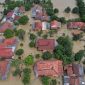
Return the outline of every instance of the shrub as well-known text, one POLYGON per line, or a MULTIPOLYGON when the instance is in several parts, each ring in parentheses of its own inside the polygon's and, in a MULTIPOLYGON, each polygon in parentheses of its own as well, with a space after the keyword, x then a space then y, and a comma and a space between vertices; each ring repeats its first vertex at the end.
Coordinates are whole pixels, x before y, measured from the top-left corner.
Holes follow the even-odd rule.
POLYGON ((64 12, 69 13, 70 13, 71 9, 72 8, 68 7, 66 8, 65 8, 64 12))

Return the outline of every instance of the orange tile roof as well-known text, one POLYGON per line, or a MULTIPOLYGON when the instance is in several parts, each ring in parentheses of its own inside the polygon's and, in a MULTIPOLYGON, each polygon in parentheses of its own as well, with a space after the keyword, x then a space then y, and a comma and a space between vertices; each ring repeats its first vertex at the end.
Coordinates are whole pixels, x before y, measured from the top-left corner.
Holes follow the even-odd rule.
POLYGON ((63 68, 62 61, 58 60, 45 60, 47 61, 40 60, 42 61, 38 61, 36 64, 36 69, 39 77, 40 76, 44 76, 42 75, 47 76, 56 76, 54 77, 58 76, 62 76, 63 74, 63 68))

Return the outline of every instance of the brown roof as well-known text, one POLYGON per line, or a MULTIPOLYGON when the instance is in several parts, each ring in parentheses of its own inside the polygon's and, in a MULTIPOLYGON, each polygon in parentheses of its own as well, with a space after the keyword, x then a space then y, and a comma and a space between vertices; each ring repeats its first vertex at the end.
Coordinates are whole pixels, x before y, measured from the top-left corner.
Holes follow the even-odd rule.
POLYGON ((36 47, 37 47, 39 51, 46 51, 44 50, 49 51, 53 51, 55 47, 55 40, 53 39, 38 39, 36 43, 36 47))
POLYGON ((58 60, 44 60, 46 61, 40 60, 42 61, 38 61, 35 66, 35 71, 38 73, 35 73, 39 75, 37 76, 44 76, 42 75, 47 76, 56 76, 54 77, 58 76, 62 76, 63 74, 63 68, 62 61, 58 60))

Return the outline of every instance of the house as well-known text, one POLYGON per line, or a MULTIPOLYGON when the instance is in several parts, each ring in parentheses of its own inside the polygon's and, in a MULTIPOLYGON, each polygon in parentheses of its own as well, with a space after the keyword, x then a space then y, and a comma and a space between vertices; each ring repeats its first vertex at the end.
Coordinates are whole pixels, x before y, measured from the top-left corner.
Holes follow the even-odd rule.
POLYGON ((6 80, 10 67, 10 60, 2 60, 4 61, 0 61, 0 77, 2 80, 6 80))
POLYGON ((50 20, 50 16, 48 16, 45 10, 46 9, 44 9, 39 5, 35 5, 32 9, 32 18, 37 19, 35 20, 48 21, 50 20))
POLYGON ((57 30, 57 29, 61 28, 61 22, 56 21, 56 20, 52 21, 51 22, 51 29, 57 30))
POLYGON ((36 23, 35 21, 32 25, 32 29, 38 31, 42 30, 42 31, 50 29, 50 23, 43 21, 44 22, 38 21, 36 23))
POLYGON ((70 22, 67 24, 67 28, 70 29, 85 29, 85 23, 83 22, 70 22))
POLYGON ((14 25, 13 27, 12 23, 6 21, 6 22, 1 25, 0 28, 0 33, 4 33, 7 29, 9 29, 13 30, 14 29, 14 25))
POLYGON ((12 48, 8 48, 4 47, 6 48, 0 48, 0 58, 9 59, 11 59, 14 54, 12 50, 12 48))
POLYGON ((65 79, 68 80, 70 81, 68 81, 69 85, 85 85, 84 76, 84 71, 83 66, 79 64, 73 64, 75 63, 68 65, 64 68, 64 73, 65 71, 64 75, 64 85, 68 85, 66 84, 65 83, 65 79), (65 77, 66 75, 67 77, 66 79, 65 77))
POLYGON ((62 61, 58 60, 44 60, 46 61, 41 60, 37 62, 36 63, 34 67, 34 70, 36 77, 47 76, 56 77, 64 75, 63 74, 63 68, 62 61))
POLYGON ((40 51, 53 51, 56 45, 56 41, 53 39, 38 39, 36 42, 36 48, 40 51))

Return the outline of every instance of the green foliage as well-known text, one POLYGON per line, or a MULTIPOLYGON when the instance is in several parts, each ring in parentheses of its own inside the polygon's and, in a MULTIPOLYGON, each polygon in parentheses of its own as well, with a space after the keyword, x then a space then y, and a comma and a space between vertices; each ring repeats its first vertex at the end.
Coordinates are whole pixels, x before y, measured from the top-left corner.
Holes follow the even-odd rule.
POLYGON ((25 11, 29 11, 31 8, 32 7, 32 3, 28 2, 30 3, 26 3, 25 6, 25 11))
POLYGON ((28 66, 28 65, 32 65, 34 63, 34 59, 32 55, 28 55, 24 60, 24 64, 28 66))
POLYGON ((6 38, 10 38, 14 36, 14 32, 12 30, 8 29, 4 32, 4 37, 6 38))
POLYGON ((50 83, 50 85, 56 85, 57 83, 56 79, 52 79, 50 83))
POLYGON ((79 13, 81 20, 85 22, 85 5, 83 0, 76 0, 78 8, 79 8, 79 13))
POLYGON ((23 45, 23 43, 20 43, 21 48, 23 45))
POLYGON ((11 66, 14 67, 19 67, 19 66, 21 63, 21 61, 17 59, 13 59, 11 63, 11 66))
POLYGON ((76 41, 81 39, 82 38, 82 34, 77 34, 79 35, 73 35, 73 40, 76 41))
POLYGON ((24 85, 28 85, 30 82, 30 76, 31 70, 27 68, 23 69, 23 76, 22 81, 24 85))
POLYGON ((50 78, 45 76, 41 77, 42 84, 45 85, 49 85, 49 82, 50 78))
POLYGON ((50 17, 52 22, 54 20, 59 20, 59 18, 55 15, 53 15, 50 17))
POLYGON ((75 57, 75 61, 81 61, 81 59, 85 56, 84 52, 85 54, 85 50, 80 50, 80 51, 76 53, 74 57, 75 57))
POLYGON ((46 11, 49 16, 55 15, 54 14, 54 12, 53 8, 47 8, 46 11))
POLYGON ((18 29, 20 30, 17 30, 16 34, 20 40, 24 40, 25 32, 23 29, 18 29))
POLYGON ((39 36, 41 36, 43 32, 44 31, 38 31, 37 34, 39 36))
POLYGON ((18 20, 20 24, 24 25, 27 24, 29 19, 28 16, 25 15, 23 16, 18 20))
POLYGON ((81 18, 82 21, 85 22, 85 16, 84 14, 81 18))
POLYGON ((70 39, 68 38, 70 37, 60 37, 57 39, 58 45, 59 46, 55 47, 54 54, 54 58, 58 59, 63 61, 65 65, 68 64, 72 63, 73 59, 72 47, 72 43, 70 39))
POLYGON ((42 37, 45 39, 49 38, 48 37, 47 33, 46 35, 45 33, 42 37))
POLYGON ((30 34, 30 38, 29 36, 30 40, 35 40, 36 39, 36 35, 35 35, 31 33, 30 34))
POLYGON ((52 54, 51 53, 47 51, 48 52, 44 52, 42 56, 42 57, 44 60, 48 60, 52 58, 52 54))
POLYGON ((69 13, 70 13, 71 9, 72 8, 68 7, 66 8, 65 8, 64 12, 69 13))
POLYGON ((20 49, 16 50, 15 54, 19 56, 23 54, 24 52, 24 50, 23 49, 20 49))
POLYGON ((72 13, 77 14, 79 14, 79 8, 78 7, 74 7, 72 11, 72 13))
POLYGON ((56 7, 54 10, 54 13, 58 13, 59 11, 56 7))
POLYGON ((32 40, 29 44, 29 47, 33 48, 34 46, 35 48, 35 41, 32 40))
POLYGON ((20 75, 21 72, 19 68, 18 68, 14 71, 13 76, 17 76, 20 75))
POLYGON ((40 54, 36 54, 35 56, 37 60, 38 59, 41 57, 40 54))
POLYGON ((66 24, 66 20, 65 17, 61 17, 59 20, 62 24, 66 24))

